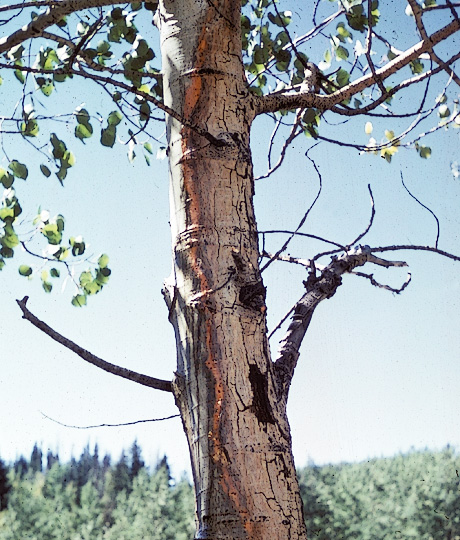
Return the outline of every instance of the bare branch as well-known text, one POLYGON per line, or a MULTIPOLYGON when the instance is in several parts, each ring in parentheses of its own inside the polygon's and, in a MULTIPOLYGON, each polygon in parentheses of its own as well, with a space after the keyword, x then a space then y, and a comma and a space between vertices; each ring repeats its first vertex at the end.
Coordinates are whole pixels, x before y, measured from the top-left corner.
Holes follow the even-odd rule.
POLYGON ((421 206, 427 210, 429 212, 430 212, 436 221, 437 227, 437 232, 435 244, 435 248, 438 248, 438 244, 440 235, 440 224, 439 220, 434 212, 428 207, 421 202, 418 198, 413 195, 407 187, 404 182, 402 171, 400 171, 402 185, 410 196, 421 206))
POLYGON ((388 285, 382 284, 378 282, 374 279, 373 274, 368 274, 361 272, 357 271, 353 271, 352 274, 361 277, 368 279, 372 285, 394 293, 399 294, 408 286, 411 280, 411 275, 409 272, 407 279, 401 287, 397 289, 392 287, 388 285))
POLYGON ((348 249, 353 245, 357 244, 363 237, 367 235, 373 224, 374 219, 376 211, 375 210, 375 205, 373 195, 370 184, 368 184, 368 188, 371 200, 371 214, 370 221, 366 229, 352 242, 347 246, 347 250, 348 249))
POLYGON ((381 92, 382 96, 389 96, 382 81, 380 77, 377 75, 375 67, 371 57, 372 37, 372 11, 371 4, 372 0, 368 0, 367 4, 368 14, 368 30, 366 40, 366 48, 365 55, 368 62, 368 65, 373 75, 374 79, 378 86, 381 92))
MULTIPOLYGON (((298 131, 300 123, 300 118, 302 110, 300 108, 296 115, 296 117, 289 135, 283 144, 278 161, 272 168, 269 162, 269 170, 264 174, 255 178, 255 180, 259 180, 267 178, 277 170, 282 164, 284 160, 287 150, 294 139, 303 132, 302 130, 298 131)), ((272 140, 270 143, 270 151, 271 153, 271 144, 272 140)), ((281 124, 277 123, 277 128, 281 124)), ((270 158, 270 152, 268 157, 270 158)))
POLYGON ((369 246, 359 246, 337 257, 334 257, 330 264, 325 267, 319 277, 311 276, 304 284, 308 290, 294 306, 294 313, 286 334, 280 343, 280 347, 275 362, 275 366, 279 387, 279 392, 283 399, 287 399, 289 388, 299 355, 300 347, 310 323, 315 309, 324 300, 332 297, 342 282, 342 275, 346 273, 352 273, 356 267, 364 265, 368 262, 386 267, 396 267, 407 266, 405 262, 399 261, 388 261, 375 256, 369 246))
POLYGON ((428 251, 451 259, 455 261, 460 261, 460 256, 458 256, 435 247, 430 246, 414 245, 397 245, 382 247, 373 247, 369 249, 374 252, 400 251, 401 250, 424 251, 428 251))
POLYGON ((308 156, 308 152, 315 146, 313 146, 305 153, 306 157, 311 161, 318 176, 319 180, 319 188, 316 196, 314 200, 303 216, 296 230, 285 242, 282 246, 276 253, 273 258, 268 261, 260 270, 262 272, 284 251, 287 247, 296 234, 304 224, 310 212, 313 208, 320 196, 322 189, 322 177, 316 164, 313 159, 308 156))
POLYGON ((23 313, 23 318, 27 320, 40 330, 56 341, 75 353, 87 362, 103 370, 113 374, 151 388, 168 392, 172 392, 172 385, 170 381, 154 378, 107 362, 89 352, 57 332, 47 324, 36 317, 26 306, 28 299, 27 295, 21 300, 16 300, 23 313))
POLYGON ((333 241, 331 241, 323 237, 318 236, 313 234, 300 232, 296 230, 297 231, 283 230, 266 230, 264 231, 259 231, 259 234, 263 235, 268 234, 286 234, 309 238, 317 240, 336 246, 341 250, 346 250, 345 246, 333 241))
POLYGON ((69 425, 52 418, 40 411, 43 417, 59 425, 67 428, 80 429, 89 429, 105 427, 119 427, 133 425, 141 423, 153 422, 157 422, 172 419, 180 416, 179 414, 175 414, 167 417, 152 419, 146 419, 129 422, 113 424, 109 424, 105 423, 96 425, 83 426, 69 425))
MULTIPOLYGON (((460 21, 454 20, 424 40, 421 41, 398 56, 376 71, 375 75, 371 73, 358 79, 328 95, 322 95, 315 93, 291 93, 292 89, 272 93, 265 96, 254 96, 256 107, 256 114, 260 114, 285 109, 307 108, 312 107, 323 111, 328 110, 376 83, 375 76, 383 81, 404 67, 424 53, 429 51, 437 44, 443 41, 460 29, 460 21)), ((429 75, 425 73, 411 79, 410 84, 417 82, 434 73, 436 69, 429 75)), ((409 85, 409 81, 399 84, 399 89, 409 85)), ((381 96, 382 101, 386 100, 387 96, 381 96)), ((394 90, 389 95, 395 94, 394 90)))
MULTIPOLYGON (((303 259, 294 257, 287 255, 277 255, 276 260, 290 263, 300 265, 307 268, 311 266, 311 259, 303 259)), ((260 253, 260 257, 272 259, 276 256, 264 250, 260 253)))
POLYGON ((49 6, 47 7, 55 6, 59 5, 62 0, 34 0, 27 2, 23 2, 4 6, 0 6, 0 13, 3 12, 17 10, 22 10, 31 7, 36 7, 34 8, 49 6))

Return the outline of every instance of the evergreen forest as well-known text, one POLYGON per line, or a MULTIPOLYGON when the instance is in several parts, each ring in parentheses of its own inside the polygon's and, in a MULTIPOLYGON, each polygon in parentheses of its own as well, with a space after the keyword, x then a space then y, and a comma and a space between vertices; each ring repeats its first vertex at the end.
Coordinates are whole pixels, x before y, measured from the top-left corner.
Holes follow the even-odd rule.
MULTIPOLYGON (((140 447, 135 441, 129 451, 124 451, 118 461, 113 462, 110 456, 99 457, 97 445, 92 451, 86 446, 79 459, 73 458, 67 463, 62 463, 59 456, 50 451, 46 454, 35 444, 29 460, 21 456, 13 464, 0 460, 0 540, 190 540, 193 536, 194 497, 192 488, 186 476, 177 481, 172 478, 166 456, 150 469, 144 464, 140 447)), ((390 458, 381 458, 359 463, 317 466, 312 463, 298 471, 304 505, 304 513, 310 540, 393 540, 397 539, 440 540, 460 540, 460 455, 448 447, 441 452, 415 451, 390 458)))

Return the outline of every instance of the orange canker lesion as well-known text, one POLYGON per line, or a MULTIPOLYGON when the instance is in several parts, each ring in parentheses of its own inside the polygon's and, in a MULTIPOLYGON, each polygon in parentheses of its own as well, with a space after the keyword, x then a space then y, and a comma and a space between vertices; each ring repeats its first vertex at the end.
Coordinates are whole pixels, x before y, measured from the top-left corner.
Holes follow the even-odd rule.
MULTIPOLYGON (((212 421, 212 430, 207 433, 212 446, 210 450, 212 459, 219 467, 221 488, 226 492, 243 522, 242 524, 249 537, 253 536, 254 524, 250 518, 246 500, 240 482, 236 483, 236 477, 231 470, 231 466, 223 449, 225 443, 221 438, 221 425, 223 409, 225 405, 225 396, 223 378, 220 365, 214 349, 215 324, 210 314, 205 311, 206 323, 206 346, 207 356, 205 364, 212 374, 214 381, 214 407, 212 421)), ((182 169, 184 185, 190 203, 188 207, 190 225, 207 225, 202 223, 200 196, 196 188, 196 172, 193 161, 182 160, 182 169)), ((206 90, 202 77, 198 74, 190 78, 190 82, 185 91, 183 113, 185 118, 193 124, 199 124, 198 107, 203 99, 202 93, 206 90)), ((196 49, 194 71, 198 72, 203 66, 206 58, 213 46, 212 39, 208 31, 215 16, 212 9, 209 9, 198 40, 198 45, 196 49)), ((200 282, 200 292, 204 292, 210 289, 207 277, 201 267, 201 257, 199 256, 200 244, 190 246, 189 261, 192 270, 200 282)), ((184 126, 182 130, 182 148, 184 156, 189 148, 192 134, 191 129, 184 126)), ((209 96, 203 96, 209 101, 209 96)))

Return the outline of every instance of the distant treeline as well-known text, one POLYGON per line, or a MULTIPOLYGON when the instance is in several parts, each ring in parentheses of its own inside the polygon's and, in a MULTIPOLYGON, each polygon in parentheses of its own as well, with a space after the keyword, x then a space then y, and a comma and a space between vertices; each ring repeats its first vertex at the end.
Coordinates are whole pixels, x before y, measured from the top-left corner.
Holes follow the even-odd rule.
MULTIPOLYGON (((22 457, 9 465, 0 459, 0 540, 192 540, 194 531, 193 520, 194 501, 193 490, 187 479, 172 480, 166 456, 153 469, 145 466, 140 448, 135 441, 128 453, 124 452, 115 464, 108 455, 100 458, 97 445, 92 452, 87 446, 78 460, 73 457, 69 463, 61 463, 59 456, 49 452, 45 456, 36 444, 29 459, 22 457)), ((460 456, 449 447, 441 452, 424 451, 352 464, 318 466, 310 465, 298 471, 309 540, 411 540, 460 540, 460 456)))

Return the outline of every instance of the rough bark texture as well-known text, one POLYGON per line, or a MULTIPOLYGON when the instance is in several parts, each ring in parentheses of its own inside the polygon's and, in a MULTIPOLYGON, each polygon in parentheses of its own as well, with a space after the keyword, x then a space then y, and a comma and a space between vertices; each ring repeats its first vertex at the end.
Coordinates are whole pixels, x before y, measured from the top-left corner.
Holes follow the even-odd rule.
POLYGON ((254 115, 254 101, 248 93, 241 62, 240 3, 232 1, 163 0, 155 19, 160 30, 163 59, 165 103, 184 117, 188 125, 200 127, 198 131, 169 117, 167 123, 169 142, 172 235, 173 239, 173 273, 165 289, 177 340, 178 368, 173 386, 190 449, 197 504, 197 539, 263 539, 296 540, 306 538, 301 502, 292 456, 290 434, 285 412, 285 401, 280 394, 266 336, 265 293, 258 266, 258 242, 253 206, 253 176, 248 134, 254 115), (199 133, 203 128, 223 144, 213 144, 199 133))

